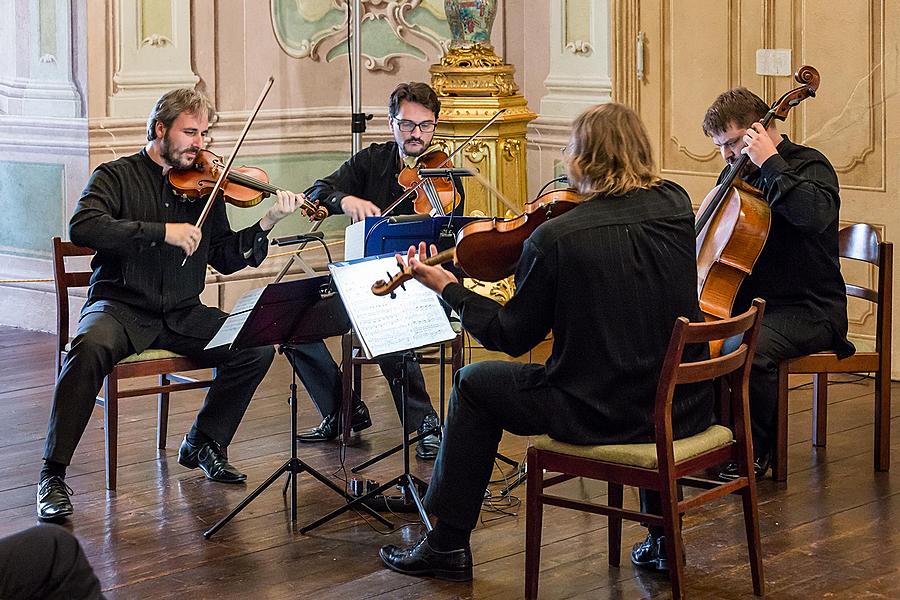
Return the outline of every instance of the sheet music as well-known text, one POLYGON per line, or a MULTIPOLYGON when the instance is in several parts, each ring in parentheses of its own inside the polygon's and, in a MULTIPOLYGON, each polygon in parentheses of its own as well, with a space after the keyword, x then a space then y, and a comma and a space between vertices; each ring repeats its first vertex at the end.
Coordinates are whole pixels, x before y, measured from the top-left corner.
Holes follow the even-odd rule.
POLYGON ((414 280, 405 283, 405 290, 398 289, 395 298, 375 296, 370 289, 374 282, 398 271, 395 258, 385 257, 338 263, 329 265, 336 285, 367 358, 452 340, 456 335, 450 326, 446 313, 435 293, 414 280))
POLYGON ((250 290, 240 297, 236 303, 231 313, 210 342, 206 345, 205 350, 209 349, 232 344, 235 340, 242 327, 249 317, 253 308, 265 289, 264 287, 250 290))

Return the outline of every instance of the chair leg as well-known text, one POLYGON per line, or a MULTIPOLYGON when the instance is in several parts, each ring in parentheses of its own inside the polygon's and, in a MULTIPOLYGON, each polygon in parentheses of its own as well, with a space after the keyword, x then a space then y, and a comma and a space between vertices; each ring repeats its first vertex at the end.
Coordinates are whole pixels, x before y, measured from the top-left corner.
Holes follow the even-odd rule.
POLYGON ((890 466, 890 431, 891 409, 891 383, 889 370, 876 372, 875 379, 875 408, 874 412, 875 428, 874 440, 875 466, 876 471, 888 471, 890 466))
POLYGON ((761 548, 756 486, 754 482, 741 490, 740 494, 742 499, 745 528, 747 540, 754 594, 758 596, 764 595, 764 579, 761 548))
POLYGON ((773 480, 783 483, 787 479, 788 401, 788 371, 785 365, 780 365, 778 372, 777 421, 776 430, 776 437, 773 452, 773 480))
POLYGON ((543 504, 542 500, 543 484, 543 469, 540 463, 539 451, 533 447, 529 447, 527 457, 526 521, 525 572, 525 598, 529 600, 537 598, 539 578, 542 529, 542 516, 543 504))
POLYGON ((671 488, 661 490, 662 497, 662 512, 666 551, 669 564, 669 574, 673 600, 682 600, 684 596, 684 555, 682 547, 682 540, 680 520, 677 505, 677 486, 672 484, 671 488))
MULTIPOLYGON (((620 566, 621 552, 621 544, 622 518, 617 516, 610 516, 608 519, 608 543, 609 565, 616 567, 620 566)), ((623 486, 619 484, 608 483, 608 506, 621 509, 623 506, 623 486)))
POLYGON ((817 373, 813 375, 813 424, 812 445, 818 447, 826 447, 827 425, 827 393, 828 377, 827 373, 817 373))
MULTIPOLYGON (((157 445, 158 449, 165 449, 167 441, 167 426, 169 407, 170 394, 167 392, 163 392, 158 395, 158 416, 157 445)), ((169 384, 169 380, 166 374, 159 375, 159 383, 161 387, 169 384)))
POLYGON ((117 432, 118 416, 117 393, 117 378, 112 373, 104 379, 104 425, 106 469, 106 489, 115 491, 117 482, 117 432))

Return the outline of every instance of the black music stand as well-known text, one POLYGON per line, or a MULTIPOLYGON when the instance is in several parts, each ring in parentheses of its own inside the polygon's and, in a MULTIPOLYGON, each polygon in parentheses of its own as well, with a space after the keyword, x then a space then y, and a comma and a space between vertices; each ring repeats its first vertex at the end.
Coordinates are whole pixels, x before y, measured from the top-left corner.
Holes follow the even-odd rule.
MULTIPOLYGON (((231 315, 232 327, 240 327, 230 345, 235 348, 277 345, 282 353, 285 346, 307 341, 313 341, 345 333, 350 327, 350 322, 340 298, 330 288, 330 276, 321 276, 312 278, 268 285, 251 308, 231 315)), ((350 503, 354 499, 328 478, 297 457, 297 392, 296 375, 292 370, 289 402, 291 409, 291 456, 228 514, 203 533, 204 538, 209 539, 283 474, 287 472, 291 488, 291 522, 297 522, 297 477, 305 471, 350 503)), ((392 527, 391 523, 366 505, 360 507, 387 527, 392 527)))
POLYGON ((403 452, 403 472, 370 492, 356 499, 309 524, 300 529, 300 533, 305 533, 322 525, 349 510, 362 508, 372 512, 367 503, 373 500, 387 490, 395 486, 401 488, 404 504, 409 504, 411 500, 414 504, 427 531, 431 531, 432 527, 417 489, 425 489, 428 485, 410 472, 409 445, 409 437, 406 433, 406 419, 408 379, 408 363, 417 361, 417 357, 414 351, 408 350, 402 354, 399 382, 401 393, 401 429, 404 433, 400 448, 403 452))

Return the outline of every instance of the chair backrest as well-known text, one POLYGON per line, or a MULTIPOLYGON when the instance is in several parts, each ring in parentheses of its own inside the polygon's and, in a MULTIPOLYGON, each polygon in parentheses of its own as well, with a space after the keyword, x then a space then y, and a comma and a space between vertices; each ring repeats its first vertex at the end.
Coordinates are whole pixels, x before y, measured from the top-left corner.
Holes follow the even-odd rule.
POLYGON ((53 272, 57 303, 57 342, 56 365, 58 373, 61 366, 60 361, 60 356, 69 340, 69 289, 75 287, 88 287, 92 272, 90 270, 68 271, 66 264, 66 257, 77 256, 89 256, 96 254, 94 250, 76 245, 57 236, 52 238, 53 272))
POLYGON ((879 230, 866 223, 857 223, 841 229, 839 233, 839 257, 870 263, 878 269, 875 289, 844 282, 847 295, 865 300, 876 304, 876 318, 875 351, 887 355, 886 360, 890 361, 892 317, 892 297, 893 247, 891 242, 883 241, 879 230))
POLYGON ((746 412, 735 404, 746 402, 749 377, 766 301, 756 298, 749 309, 742 314, 728 319, 705 322, 692 323, 682 316, 677 319, 671 335, 667 353, 662 366, 657 388, 654 418, 657 446, 661 449, 667 444, 670 448, 673 437, 672 428, 672 400, 676 385, 716 380, 723 377, 729 379, 732 398, 732 414, 739 415, 746 412), (743 336, 742 342, 732 351, 700 362, 681 362, 686 344, 708 344, 715 341, 723 340, 739 335, 743 336))

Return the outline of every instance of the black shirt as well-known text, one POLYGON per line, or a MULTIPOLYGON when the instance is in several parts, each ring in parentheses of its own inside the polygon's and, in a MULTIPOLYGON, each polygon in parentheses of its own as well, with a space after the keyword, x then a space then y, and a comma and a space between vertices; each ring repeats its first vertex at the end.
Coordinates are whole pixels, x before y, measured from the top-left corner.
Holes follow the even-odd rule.
MULTIPOLYGON (((391 141, 384 143, 375 143, 360 151, 345 162, 332 174, 316 181, 304 194, 311 200, 317 201, 326 206, 331 214, 343 214, 340 203, 345 196, 351 195, 370 201, 382 210, 387 208, 404 193, 404 188, 397 182, 398 175, 403 167, 397 142, 391 141)), ((414 210, 413 203, 416 196, 412 195, 393 209, 392 214, 412 214, 414 210)), ((458 178, 454 178, 457 190, 463 196, 463 189, 458 178)), ((462 202, 453 211, 457 214, 462 214, 462 202)))
MULTIPOLYGON (((557 438, 572 443, 620 443, 643 442, 653 440, 653 406, 660 369, 677 316, 699 320, 696 278, 694 219, 687 193, 674 183, 665 182, 649 190, 639 190, 620 197, 596 197, 541 225, 526 241, 516 276, 516 293, 504 307, 457 284, 448 285, 441 296, 460 314, 463 325, 488 349, 502 351, 514 356, 526 353, 553 331, 553 350, 545 365, 546 382, 570 401, 588 405, 591 419, 571 424, 570 439, 557 438)), ((700 432, 712 423, 712 389, 708 384, 678 387, 673 407, 673 428, 677 439, 700 432)), ((686 351, 685 360, 701 360, 709 355, 705 348, 694 346, 686 351)))
POLYGON ((205 198, 187 202, 175 195, 160 167, 143 151, 100 165, 92 174, 70 221, 70 238, 74 243, 97 250, 91 264, 93 272, 83 314, 99 311, 110 313, 123 324, 136 351, 146 350, 165 325, 181 335, 211 338, 221 323, 221 311, 203 306, 198 295, 204 290, 207 262, 224 275, 249 265, 258 266, 267 254, 266 234, 257 223, 237 233, 231 231, 223 201, 215 202, 202 228, 203 236, 198 248, 182 268, 183 250, 164 243, 166 223, 196 223, 203 209, 205 198))
POLYGON ((744 281, 737 297, 735 311, 745 310, 754 297, 763 297, 767 303, 766 311, 787 307, 802 308, 832 331, 834 349, 840 357, 847 357, 855 351, 847 339, 848 323, 845 285, 840 271, 838 239, 840 199, 838 178, 830 162, 817 150, 793 143, 783 135, 775 154, 744 178, 746 182, 762 190, 771 209, 772 221, 768 239, 752 272, 744 281))

